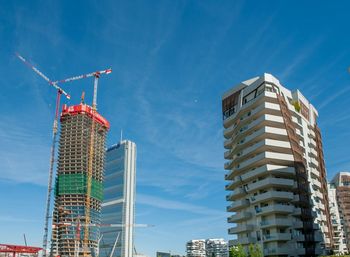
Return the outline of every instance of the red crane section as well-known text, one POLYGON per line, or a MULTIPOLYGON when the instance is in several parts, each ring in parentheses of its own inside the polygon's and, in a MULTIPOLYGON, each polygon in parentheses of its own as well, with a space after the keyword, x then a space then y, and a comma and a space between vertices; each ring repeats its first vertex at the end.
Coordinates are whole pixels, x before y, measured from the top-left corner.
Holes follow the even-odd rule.
POLYGON ((62 110, 61 117, 67 115, 76 115, 82 113, 84 113, 91 117, 97 122, 108 129, 110 128, 110 124, 103 116, 98 113, 93 111, 93 108, 88 105, 84 104, 81 104, 73 106, 68 106, 64 104, 62 108, 62 110))
POLYGON ((14 257, 17 255, 15 254, 22 253, 37 254, 39 254, 37 253, 43 249, 38 247, 24 246, 16 245, 0 244, 0 253, 12 253, 14 257))

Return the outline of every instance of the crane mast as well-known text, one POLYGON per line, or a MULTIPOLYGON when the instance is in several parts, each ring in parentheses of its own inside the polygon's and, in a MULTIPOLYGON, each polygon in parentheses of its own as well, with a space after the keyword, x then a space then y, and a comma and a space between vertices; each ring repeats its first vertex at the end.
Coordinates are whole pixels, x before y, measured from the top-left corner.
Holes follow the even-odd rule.
MULTIPOLYGON (((45 212, 45 220, 43 242, 43 257, 47 256, 48 229, 50 214, 51 199, 52 189, 53 171, 55 160, 56 145, 57 139, 59 110, 60 106, 61 94, 65 95, 67 99, 70 99, 70 95, 57 85, 60 84, 91 77, 94 77, 93 99, 92 110, 93 118, 97 110, 97 98, 98 80, 102 74, 109 74, 113 71, 111 68, 104 70, 98 71, 61 80, 55 81, 50 80, 47 76, 29 62, 22 56, 16 53, 16 56, 24 63, 36 73, 57 90, 55 114, 53 125, 52 141, 50 153, 50 162, 48 184, 47 198, 45 212)), ((89 225, 91 221, 90 213, 91 205, 91 189, 93 169, 93 163, 95 139, 95 124, 94 119, 92 119, 90 137, 90 141, 87 178, 87 190, 86 201, 85 218, 83 248, 83 256, 90 256, 91 254, 88 246, 89 242, 89 225)), ((79 232, 80 230, 80 223, 79 225, 79 232)))
MULTIPOLYGON (((92 256, 89 248, 89 225, 91 221, 91 191, 93 168, 94 153, 95 139, 95 129, 96 124, 95 123, 94 118, 92 118, 91 129, 90 127, 89 154, 88 160, 87 181, 87 190, 85 202, 85 223, 84 228, 83 251, 83 256, 92 256)), ((93 99, 92 108, 92 117, 94 117, 97 111, 97 100, 98 80, 102 74, 110 74, 112 71, 112 69, 105 69, 107 70, 98 71, 83 75, 81 75, 66 79, 53 82, 56 83, 64 83, 81 79, 85 78, 94 77, 93 99)))
POLYGON ((41 77, 52 86, 57 90, 56 101, 55 111, 55 115, 53 123, 52 136, 52 141, 50 153, 50 161, 49 170, 48 185, 46 205, 45 212, 44 233, 43 238, 43 257, 46 257, 47 251, 48 234, 48 230, 50 214, 51 196, 52 190, 53 170, 55 161, 56 141, 58 130, 58 120, 60 103, 61 95, 64 94, 68 100, 70 99, 70 95, 57 85, 57 82, 53 82, 45 75, 38 69, 29 62, 23 57, 17 53, 15 53, 18 58, 25 64, 41 77))

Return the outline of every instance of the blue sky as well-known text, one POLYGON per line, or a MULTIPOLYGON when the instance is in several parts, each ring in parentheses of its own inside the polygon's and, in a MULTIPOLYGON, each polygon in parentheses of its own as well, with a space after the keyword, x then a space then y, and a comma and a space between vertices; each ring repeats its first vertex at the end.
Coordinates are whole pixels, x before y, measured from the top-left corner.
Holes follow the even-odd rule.
MULTIPOLYGON (((153 228, 136 229, 136 249, 152 257, 157 250, 184 254, 186 241, 195 238, 223 237, 228 240, 225 207, 223 144, 221 112, 221 94, 239 82, 268 71, 279 78, 282 84, 291 89, 299 89, 319 109, 319 123, 322 130, 327 170, 329 179, 338 171, 349 169, 350 161, 348 146, 350 118, 348 104, 350 76, 346 69, 350 64, 350 41, 348 12, 350 5, 348 1, 226 1, 179 1, 173 0, 151 1, 0 1, 0 75, 1 79, 0 114, 0 243, 23 243, 22 234, 26 233, 29 244, 41 246, 52 121, 54 110, 55 91, 14 56, 15 51, 21 52, 53 80, 111 67, 114 73, 101 78, 98 97, 98 110, 112 123, 107 145, 118 142, 121 128, 125 138, 135 141, 138 148, 136 222, 154 224, 153 228)), ((91 102, 92 79, 63 85, 73 96, 68 104, 78 104, 82 90, 86 90, 86 99, 91 102)))

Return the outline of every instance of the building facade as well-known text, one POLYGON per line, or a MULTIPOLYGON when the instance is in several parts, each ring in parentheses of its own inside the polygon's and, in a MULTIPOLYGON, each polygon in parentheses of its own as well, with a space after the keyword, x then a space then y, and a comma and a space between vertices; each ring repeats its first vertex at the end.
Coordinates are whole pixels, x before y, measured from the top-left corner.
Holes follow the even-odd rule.
POLYGON ((342 242, 346 244, 347 251, 345 252, 349 252, 350 246, 350 172, 339 172, 334 177, 331 182, 332 187, 335 188, 336 200, 337 205, 339 213, 340 222, 342 225, 344 237, 342 242))
POLYGON ((110 125, 107 120, 95 111, 90 106, 83 104, 73 106, 63 106, 60 120, 61 124, 58 155, 57 174, 55 185, 55 201, 53 217, 53 224, 51 250, 55 255, 64 256, 75 256, 79 251, 79 255, 86 254, 96 255, 98 249, 99 229, 98 227, 101 221, 101 206, 103 195, 103 174, 105 158, 105 145, 106 135, 110 125), (82 224, 92 224, 93 226, 85 226, 82 224), (87 245, 83 244, 87 241, 87 245))
POLYGON ((228 257, 228 243, 223 239, 208 239, 207 238, 205 247, 206 249, 206 256, 209 257, 228 257))
POLYGON ((226 186, 226 190, 232 192, 226 197, 230 204, 226 211, 234 213, 228 219, 228 223, 234 223, 238 225, 229 229, 229 234, 236 234, 238 239, 230 240, 229 245, 235 245, 240 244, 246 247, 251 243, 257 243, 261 245, 265 256, 310 256, 324 254, 331 250, 333 246, 332 228, 330 219, 326 176, 320 131, 317 125, 318 112, 313 106, 298 90, 293 92, 282 86, 274 76, 266 74, 243 82, 224 94, 222 101, 223 120, 225 141, 224 146, 226 150, 224 156, 227 161, 224 166, 227 171, 225 178, 229 182, 226 186))
POLYGON ((186 243, 186 251, 187 257, 206 257, 205 240, 203 239, 200 239, 196 240, 191 240, 186 243))
POLYGON ((334 247, 333 249, 335 254, 344 254, 348 253, 348 249, 346 244, 346 240, 344 228, 344 220, 341 216, 340 210, 339 210, 337 197, 336 192, 336 187, 334 184, 330 183, 328 186, 329 204, 331 219, 334 235, 333 237, 334 241, 334 247))
POLYGON ((104 186, 104 200, 102 206, 102 223, 106 225, 101 227, 102 240, 100 242, 100 256, 105 257, 109 257, 114 247, 113 256, 132 257, 134 249, 134 231, 135 201, 136 169, 136 144, 128 140, 124 140, 119 143, 107 149, 106 154, 106 162, 104 186), (108 224, 120 224, 121 226, 108 227, 108 224), (116 241, 118 236, 118 241, 116 241))
POLYGON ((171 254, 168 252, 156 252, 156 257, 171 257, 171 254))

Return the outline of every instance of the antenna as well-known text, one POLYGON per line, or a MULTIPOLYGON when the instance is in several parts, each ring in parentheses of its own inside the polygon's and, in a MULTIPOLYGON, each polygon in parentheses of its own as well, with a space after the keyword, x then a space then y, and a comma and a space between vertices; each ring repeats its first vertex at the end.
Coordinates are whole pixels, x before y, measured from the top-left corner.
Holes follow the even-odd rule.
POLYGON ((123 130, 121 128, 120 137, 120 143, 122 141, 123 135, 123 130))
POLYGON ((25 233, 23 234, 25 246, 27 246, 27 242, 25 233))

